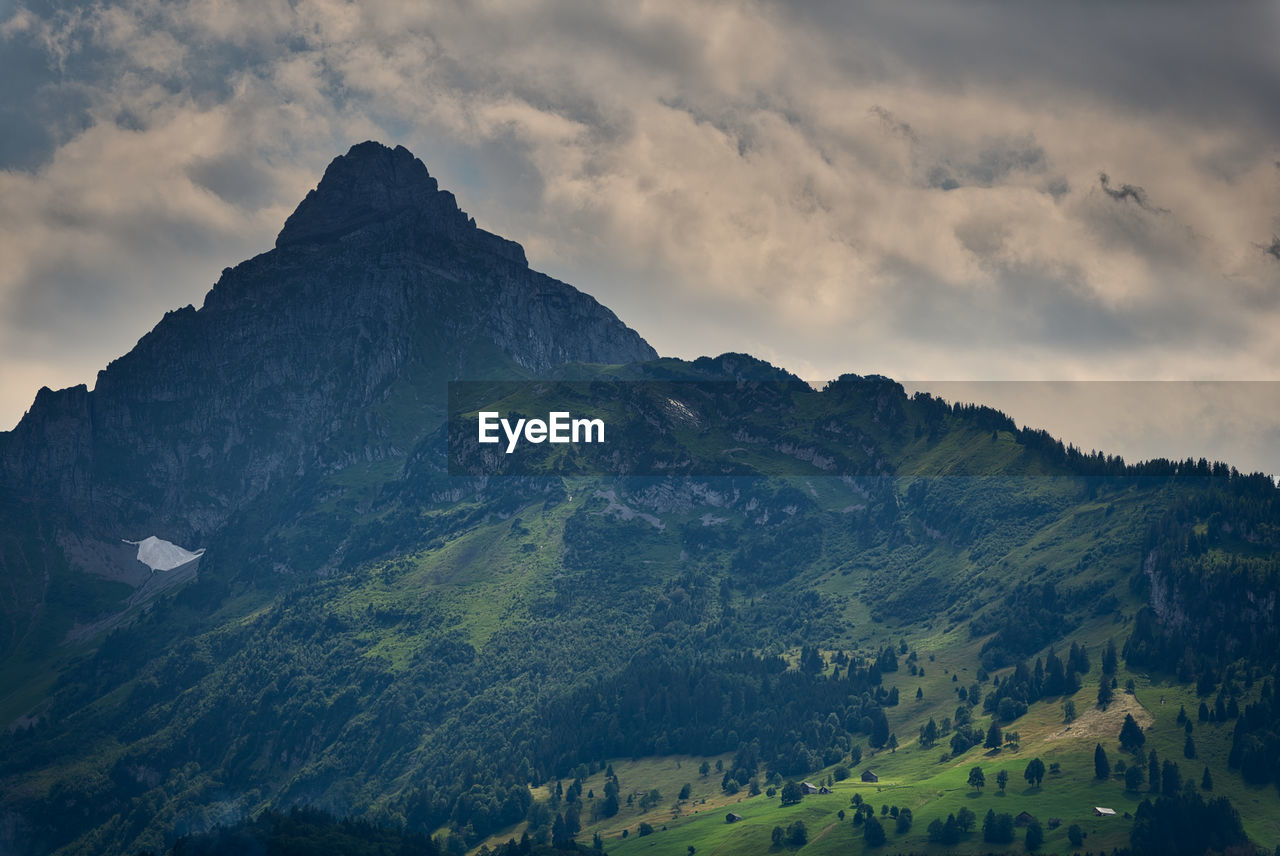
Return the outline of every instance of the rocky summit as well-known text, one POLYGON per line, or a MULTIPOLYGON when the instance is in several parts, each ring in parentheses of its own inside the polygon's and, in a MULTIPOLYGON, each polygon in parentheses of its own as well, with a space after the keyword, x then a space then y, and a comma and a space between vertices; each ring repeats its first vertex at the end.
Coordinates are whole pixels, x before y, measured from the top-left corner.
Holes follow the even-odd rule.
POLYGON ((475 221, 460 210, 452 193, 441 190, 423 163, 402 146, 391 149, 376 142, 368 141, 352 147, 347 155, 336 158, 327 169, 319 186, 309 193, 286 222, 276 241, 276 248, 299 244, 332 242, 363 229, 385 227, 390 222, 402 220, 420 237, 442 237, 456 244, 479 248, 523 265, 528 265, 522 247, 476 227, 475 221))

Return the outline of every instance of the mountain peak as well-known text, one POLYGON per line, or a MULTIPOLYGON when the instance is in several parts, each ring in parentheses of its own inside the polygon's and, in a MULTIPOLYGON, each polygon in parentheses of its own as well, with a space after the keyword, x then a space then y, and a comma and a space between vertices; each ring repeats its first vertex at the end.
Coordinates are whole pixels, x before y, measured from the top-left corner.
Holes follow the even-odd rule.
POLYGON ((374 224, 405 219, 420 231, 474 243, 478 242, 521 264, 526 264, 522 248, 512 242, 499 239, 477 228, 473 220, 460 210, 452 193, 441 190, 423 162, 402 146, 391 148, 374 140, 353 145, 346 155, 339 156, 330 163, 317 187, 308 194, 286 221, 276 240, 276 248, 332 241, 374 224))

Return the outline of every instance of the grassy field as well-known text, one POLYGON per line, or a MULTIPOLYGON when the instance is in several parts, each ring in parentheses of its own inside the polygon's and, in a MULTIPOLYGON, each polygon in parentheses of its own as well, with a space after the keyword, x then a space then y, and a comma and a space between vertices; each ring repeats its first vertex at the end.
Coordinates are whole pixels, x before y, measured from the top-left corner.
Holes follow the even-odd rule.
MULTIPOLYGON (((1072 852, 1066 830, 1075 823, 1087 834, 1083 851, 1127 846, 1132 814, 1148 795, 1146 784, 1137 792, 1127 792, 1118 773, 1103 781, 1094 778, 1093 747, 1102 742, 1114 767, 1135 760, 1118 746, 1117 735, 1126 712, 1145 724, 1148 744, 1161 758, 1178 761, 1183 777, 1199 783, 1205 764, 1218 771, 1211 795, 1226 795, 1241 812, 1250 837, 1261 842, 1280 840, 1280 798, 1274 788, 1251 788, 1225 769, 1230 742, 1230 724, 1194 725, 1198 757, 1193 761, 1183 757, 1184 730, 1175 721, 1180 704, 1185 704, 1194 720, 1198 699, 1181 687, 1150 684, 1139 677, 1135 696, 1121 692, 1106 712, 1092 704, 1097 684, 1086 685, 1074 698, 1082 714, 1069 725, 1062 721, 1061 700, 1036 704, 1011 726, 1021 733, 1021 745, 996 751, 977 748, 941 763, 942 746, 921 750, 912 740, 896 751, 868 752, 850 780, 834 783, 831 794, 806 796, 800 805, 783 807, 778 797, 727 796, 719 790, 719 773, 703 778, 697 775, 698 758, 673 758, 613 762, 625 795, 658 788, 664 796, 660 807, 645 813, 626 807, 615 818, 591 824, 589 799, 580 840, 587 844, 599 832, 609 853, 684 856, 692 845, 697 853, 730 856, 770 852, 772 830, 802 819, 809 832, 805 853, 933 853, 1023 851, 1024 830, 1019 826, 1015 843, 1006 847, 983 843, 980 824, 987 811, 1033 814, 1045 830, 1045 853, 1072 852), (873 806, 880 817, 884 807, 911 808, 914 823, 907 833, 897 834, 892 817, 886 817, 887 845, 872 850, 850 818, 854 793, 873 806), (928 843, 928 823, 967 808, 978 816, 977 827, 954 848, 928 843), (1037 757, 1060 768, 1035 788, 1023 778, 1028 761, 1037 757), (983 769, 987 784, 980 791, 967 786, 968 774, 975 765, 983 769), (858 781, 858 773, 873 768, 881 779, 875 785, 858 781), (692 784, 691 800, 676 802, 674 796, 685 782, 692 784), (1010 776, 1004 793, 996 787, 996 774, 1003 768, 1010 776), (1117 817, 1095 817, 1093 806, 1113 807, 1117 817), (638 835, 641 821, 655 829, 651 835, 638 835), (743 816, 740 822, 726 823, 729 811, 743 816), (1062 822, 1050 830, 1051 818, 1062 822)), ((583 790, 602 794, 603 772, 588 778, 583 790)), ((809 781, 825 782, 830 769, 810 775, 809 781)))
MULTIPOLYGON (((588 844, 598 832, 609 853, 686 856, 691 845, 696 853, 734 856, 797 849, 772 846, 772 830, 802 820, 808 831, 807 854, 888 853, 1025 852, 1021 825, 1011 846, 984 843, 980 823, 987 812, 1034 815, 1045 831, 1044 853, 1073 853, 1066 831, 1075 823, 1087 834, 1082 851, 1098 852, 1128 845, 1132 814, 1149 795, 1146 781, 1137 792, 1125 791, 1120 765, 1147 764, 1122 750, 1117 739, 1125 714, 1131 714, 1146 730, 1146 749, 1178 764, 1184 779, 1200 784, 1206 765, 1213 771, 1213 790, 1204 797, 1227 796, 1242 814, 1247 832, 1256 843, 1280 841, 1280 796, 1274 788, 1252 788, 1226 767, 1232 724, 1195 721, 1199 702, 1193 688, 1120 670, 1115 700, 1105 711, 1097 708, 1098 653, 1115 629, 1109 619, 1098 619, 1079 629, 1094 658, 1090 679, 1072 698, 1079 713, 1072 723, 1063 720, 1064 697, 1040 701, 1004 729, 1019 732, 1020 744, 995 751, 977 747, 944 762, 945 741, 927 750, 918 746, 918 728, 927 718, 951 715, 957 703, 953 688, 973 681, 973 658, 979 641, 946 634, 920 638, 935 649, 919 658, 927 670, 923 678, 904 671, 886 676, 886 686, 898 686, 903 703, 890 710, 890 721, 901 743, 897 751, 867 751, 849 780, 833 783, 831 794, 806 796, 800 805, 781 807, 779 796, 724 795, 715 763, 729 764, 732 756, 710 757, 711 775, 699 776, 700 758, 685 756, 612 761, 623 795, 635 798, 613 818, 592 821, 592 798, 584 799, 582 842, 588 844), (978 825, 954 848, 928 842, 927 826, 963 807, 975 813, 978 825), (881 848, 869 848, 852 820, 852 798, 858 793, 882 817, 889 841, 881 848), (1029 760, 1059 765, 1037 788, 1023 778, 1029 760), (1184 758, 1185 729, 1175 720, 1182 705, 1192 720, 1197 759, 1184 758), (1101 742, 1114 769, 1109 780, 1095 779, 1094 747, 1101 742), (893 818, 881 812, 894 807, 912 809, 911 830, 898 834, 893 818), (638 796, 655 788, 663 795, 657 806, 643 813, 638 796), (977 791, 966 783, 974 765, 983 769, 987 786, 977 791), (858 775, 869 768, 879 775, 878 783, 861 783, 858 775), (1095 805, 1116 809, 1115 818, 1094 817, 1095 805), (996 775, 1004 769, 1010 778, 1003 794, 996 785, 996 775), (684 783, 692 786, 689 800, 675 799, 684 783), (742 816, 741 822, 725 822, 729 811, 742 816), (1133 695, 1122 689, 1130 678, 1136 683, 1133 695), (639 835, 641 822, 653 828, 652 834, 639 835), (914 698, 917 685, 925 691, 922 700, 914 698)), ((583 793, 603 797, 604 770, 584 779, 583 793)), ((824 784, 835 767, 813 773, 807 780, 824 784)), ((486 843, 520 837, 523 827, 486 843)))

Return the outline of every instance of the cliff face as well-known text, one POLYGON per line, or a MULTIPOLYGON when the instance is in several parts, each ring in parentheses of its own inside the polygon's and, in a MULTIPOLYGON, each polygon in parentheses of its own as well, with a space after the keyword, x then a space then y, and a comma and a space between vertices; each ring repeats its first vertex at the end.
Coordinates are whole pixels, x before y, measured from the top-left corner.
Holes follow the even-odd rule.
POLYGON ((0 437, 0 492, 56 510, 69 526, 107 539, 161 534, 189 547, 200 546, 234 514, 274 485, 367 460, 404 455, 417 438, 435 429, 444 405, 445 381, 461 377, 516 376, 572 361, 618 363, 652 359, 657 355, 643 339, 587 294, 529 269, 520 245, 482 231, 409 151, 366 141, 337 159, 286 222, 273 250, 225 271, 200 307, 169 312, 132 350, 100 372, 94 389, 42 390, 16 430, 0 437))

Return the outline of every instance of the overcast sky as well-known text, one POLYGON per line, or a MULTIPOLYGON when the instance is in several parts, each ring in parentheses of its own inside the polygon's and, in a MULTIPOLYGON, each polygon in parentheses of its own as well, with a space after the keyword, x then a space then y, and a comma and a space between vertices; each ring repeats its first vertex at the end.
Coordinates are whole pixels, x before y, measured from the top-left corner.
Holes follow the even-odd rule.
MULTIPOLYGON (((667 356, 747 351, 813 380, 850 372, 941 380, 1280 380, 1280 3, 997 2, 506 2, 482 3, 302 0, 132 0, 86 4, 0 0, 0 427, 12 427, 40 387, 93 382, 96 371, 128 348, 170 308, 200 302, 223 268, 271 247, 284 219, 335 156, 365 138, 409 147, 482 226, 523 243, 532 265, 595 295, 667 356)), ((1277 411, 1261 408, 1260 430, 1274 432, 1277 411)))

